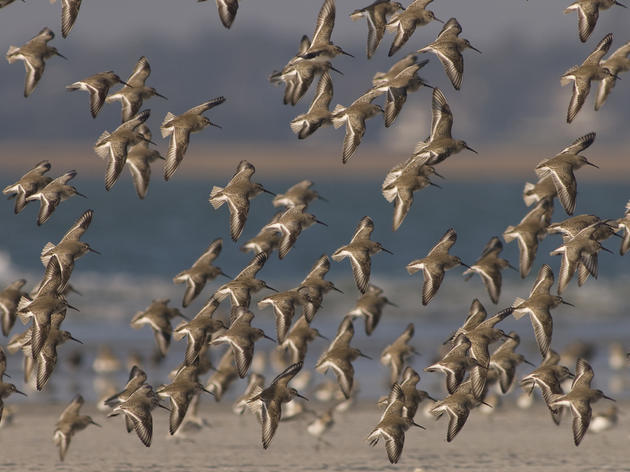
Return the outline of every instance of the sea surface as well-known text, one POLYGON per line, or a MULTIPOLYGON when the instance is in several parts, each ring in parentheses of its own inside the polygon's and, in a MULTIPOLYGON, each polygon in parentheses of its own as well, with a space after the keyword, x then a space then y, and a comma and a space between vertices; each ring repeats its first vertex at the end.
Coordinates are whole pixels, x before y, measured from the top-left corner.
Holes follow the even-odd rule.
MULTIPOLYGON (((70 282, 82 295, 72 294, 69 301, 81 311, 69 311, 63 326, 85 344, 68 343, 59 347, 59 364, 44 392, 32 394, 26 401, 42 398, 64 401, 77 389, 93 400, 96 396, 92 361, 103 344, 111 345, 123 364, 131 351, 143 355, 151 384, 165 383, 167 372, 182 360, 186 341, 173 341, 167 358, 160 365, 149 362, 156 343, 149 327, 137 330, 129 327, 130 318, 157 298, 168 298, 180 308, 185 286, 172 284, 172 277, 189 266, 215 238, 223 237, 223 250, 215 264, 234 277, 253 256, 238 249, 275 214, 270 195, 262 194, 253 200, 245 229, 237 244, 230 241, 228 208, 212 209, 207 200, 212 185, 225 185, 226 178, 208 176, 201 180, 174 179, 167 183, 155 178, 144 201, 139 200, 126 174, 109 193, 104 190, 102 180, 77 179, 74 185, 90 198, 75 197, 61 204, 47 223, 36 226, 37 204, 30 204, 20 215, 13 215, 13 201, 3 201, 0 210, 0 285, 24 276, 29 290, 44 274, 38 254, 48 241, 57 242, 77 217, 89 207, 95 211, 93 222, 83 239, 102 254, 89 253, 77 262, 70 282), (78 350, 83 356, 79 369, 71 369, 66 359, 78 350)), ((549 235, 540 245, 532 272, 525 280, 509 269, 504 272, 503 290, 498 306, 491 303, 479 276, 464 282, 462 266, 448 272, 438 293, 426 308, 420 304, 422 277, 408 275, 404 265, 425 255, 450 226, 456 230, 459 237, 451 252, 471 265, 492 235, 501 236, 506 226, 517 224, 528 210, 521 199, 522 181, 493 180, 471 182, 435 179, 442 189, 431 187, 415 194, 414 206, 398 232, 391 231, 392 206, 380 195, 380 179, 336 180, 334 176, 319 177, 314 188, 328 201, 314 201, 308 209, 329 226, 315 225, 305 230, 287 257, 281 262, 275 253, 257 276, 280 291, 297 286, 321 254, 329 254, 349 240, 359 220, 367 214, 376 222, 373 237, 394 253, 373 255, 371 280, 399 307, 387 306, 380 324, 371 337, 366 337, 361 320, 356 323, 353 344, 375 360, 357 359, 355 368, 362 395, 372 398, 386 392, 388 372, 378 361, 381 351, 413 321, 416 328, 413 344, 421 354, 412 361, 418 371, 432 361, 445 338, 463 321, 473 298, 478 297, 491 314, 510 305, 517 296, 526 298, 541 264, 548 263, 557 274, 561 259, 548 253, 561 245, 560 235, 549 235)), ((609 342, 620 341, 630 349, 630 321, 627 298, 630 283, 630 258, 618 256, 620 239, 612 238, 603 244, 615 254, 600 253, 599 277, 578 288, 574 279, 563 296, 576 307, 562 306, 553 311, 554 325, 552 348, 561 351, 573 341, 581 340, 594 346, 595 381, 601 388, 616 379, 607 363, 609 342)), ((348 261, 332 263, 328 278, 345 293, 330 292, 312 324, 331 339, 337 326, 359 296, 348 261)), ((620 218, 630 195, 630 185, 619 182, 579 182, 576 214, 591 213, 604 218, 620 218)), ((506 331, 517 330, 523 342, 519 349, 534 364, 540 361, 530 321, 509 318, 500 325, 506 331)), ((272 310, 258 311, 255 303, 269 293, 254 294, 251 310, 257 315, 252 324, 276 337, 272 310)), ((208 283, 200 296, 182 313, 192 318, 225 279, 220 278, 208 283)), ((327 344, 321 339, 311 343, 305 366, 312 367, 327 344)), ((280 193, 301 178, 261 181, 271 191, 280 193)), ((21 387, 21 354, 10 357, 8 372, 21 387)), ((436 374, 423 374, 424 387, 439 393, 444 379, 436 374)), ((503 256, 518 266, 517 242, 505 244, 503 256)), ((125 367, 110 378, 121 387, 127 374, 125 367)), ((568 217, 557 202, 553 220, 560 221, 568 217)), ((255 349, 271 351, 274 344, 263 338, 255 349)), ((233 387, 230 395, 236 395, 245 387, 242 383, 233 387)), ((324 381, 324 376, 315 373, 312 383, 324 381)), ((218 312, 228 314, 229 306, 226 301, 218 312)), ((10 183, 13 176, 3 176, 1 186, 10 183)), ((18 320, 12 334, 24 329, 18 320)), ((519 367, 521 377, 530 367, 519 367)), ((619 395, 629 395, 627 384, 619 395)))

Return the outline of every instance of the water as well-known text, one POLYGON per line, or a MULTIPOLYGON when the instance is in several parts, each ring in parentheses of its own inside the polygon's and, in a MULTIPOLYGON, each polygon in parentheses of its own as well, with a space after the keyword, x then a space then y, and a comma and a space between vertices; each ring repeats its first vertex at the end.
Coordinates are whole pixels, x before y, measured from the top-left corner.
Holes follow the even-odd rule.
MULTIPOLYGON (((243 235, 237 245, 229 239, 227 207, 214 211, 206 200, 212 185, 223 185, 225 178, 165 182, 153 180, 146 201, 139 201, 126 175, 110 193, 104 191, 102 180, 78 180, 75 187, 90 199, 75 197, 62 204, 43 227, 35 226, 37 207, 32 203, 18 216, 12 214, 12 202, 5 202, 0 209, 0 285, 25 276, 29 289, 44 273, 38 254, 47 241, 57 242, 76 218, 88 207, 95 211, 93 223, 83 238, 103 255, 88 254, 77 262, 71 281, 83 296, 72 295, 71 303, 82 311, 69 313, 63 326, 86 344, 82 346, 69 343, 59 348, 59 366, 43 394, 65 400, 74 386, 63 380, 74 379, 88 397, 93 398, 91 364, 100 344, 111 343, 123 359, 133 350, 149 358, 155 342, 148 327, 136 331, 129 327, 129 319, 156 298, 167 297, 179 305, 185 286, 172 284, 171 278, 192 263, 214 238, 222 237, 225 244, 216 264, 233 276, 253 257, 240 251, 239 246, 253 236, 274 213, 270 196, 263 194, 253 201, 243 235), (77 373, 70 371, 63 361, 77 346, 84 353, 84 362, 77 373)), ((426 308, 420 305, 421 277, 408 275, 403 267, 410 261, 423 256, 451 225, 459 235, 452 252, 469 264, 475 260, 491 235, 500 235, 508 224, 517 224, 527 210, 520 197, 522 183, 510 181, 467 182, 447 180, 440 183, 444 189, 428 188, 419 193, 407 218, 397 233, 391 231, 392 207, 380 196, 380 179, 347 181, 319 178, 316 188, 330 202, 314 201, 309 210, 330 226, 316 225, 304 231, 287 257, 279 262, 275 253, 258 275, 271 286, 282 291, 297 285, 322 253, 329 254, 349 240, 359 219, 368 214, 376 223, 373 238, 395 253, 373 256, 371 281, 385 289, 386 295, 400 307, 388 307, 378 328, 369 339, 364 333, 362 323, 356 323, 355 345, 377 360, 382 349, 411 322, 416 322, 415 347, 424 355, 413 362, 418 370, 428 364, 444 338, 461 323, 473 298, 477 296, 491 313, 510 305, 516 296, 526 297, 541 264, 548 262, 557 274, 561 259, 547 255, 562 243, 559 236, 553 235, 541 242, 532 273, 523 281, 514 271, 504 271, 504 284, 499 306, 493 306, 478 276, 465 283, 458 268, 448 272, 436 298, 426 308)), ((577 338, 596 345, 596 379, 603 386, 611 373, 606 365, 607 343, 613 340, 627 341, 630 324, 626 312, 625 292, 630 282, 627 259, 618 255, 619 240, 614 237, 603 244, 616 254, 600 253, 600 277, 579 289, 574 280, 563 296, 577 308, 561 307, 553 312, 555 326, 552 347, 558 351, 577 338)), ((313 324, 324 334, 332 338, 340 319, 351 309, 358 294, 348 262, 332 263, 328 276, 345 294, 329 293, 313 324)), ((621 216, 630 191, 627 184, 580 182, 576 214, 593 213, 610 219, 621 216)), ((363 394, 373 396, 383 393, 386 370, 375 361, 360 359, 354 363, 363 394)), ((520 350, 534 363, 540 361, 530 323, 526 318, 518 321, 509 319, 502 323, 504 330, 519 331, 523 344, 520 350)), ((166 363, 148 368, 150 379, 155 384, 166 380, 166 373, 183 358, 185 342, 173 342, 166 363)), ((253 297, 252 310, 258 315, 253 324, 275 334, 272 311, 258 311, 254 303, 267 294, 261 292, 253 297)), ((191 318, 224 279, 210 282, 193 304, 182 312, 191 318)), ((320 340, 312 344, 306 366, 312 366, 327 343, 320 340)), ((263 182, 273 192, 281 192, 298 179, 263 182)), ((518 266, 517 242, 505 246, 503 256, 518 266)), ((9 373, 19 380, 21 363, 18 355, 9 359, 9 373)), ((557 203, 554 222, 567 217, 557 203)), ((256 349, 272 349, 271 343, 261 339, 256 349)), ((427 373, 422 382, 443 381, 427 373)), ((114 379, 123 384, 124 372, 114 379)), ((317 373, 316 383, 324 379, 317 373)), ((19 322, 14 333, 22 329, 19 322)))

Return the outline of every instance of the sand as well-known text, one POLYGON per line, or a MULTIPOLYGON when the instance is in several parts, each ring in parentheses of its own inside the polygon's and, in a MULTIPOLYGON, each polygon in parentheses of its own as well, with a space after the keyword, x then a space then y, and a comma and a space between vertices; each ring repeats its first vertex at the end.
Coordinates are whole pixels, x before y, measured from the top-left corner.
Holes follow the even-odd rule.
MULTIPOLYGON (((426 427, 426 431, 415 428, 407 433, 405 447, 400 462, 390 466, 382 442, 372 449, 364 440, 381 415, 375 405, 364 402, 348 412, 336 415, 336 423, 325 437, 331 445, 316 447, 316 442, 305 430, 307 420, 295 420, 281 423, 269 449, 264 451, 260 443, 260 427, 251 415, 237 417, 230 411, 228 403, 210 404, 206 401, 200 412, 212 425, 179 441, 168 437, 168 413, 163 410, 155 411, 153 445, 146 449, 134 434, 126 434, 121 418, 105 418, 104 414, 86 405, 85 411, 104 427, 90 427, 74 436, 64 463, 59 462, 52 435, 57 417, 64 405, 16 405, 14 423, 0 430, 0 470, 133 471, 182 471, 212 470, 245 472, 263 470, 278 471, 310 471, 314 470, 355 471, 397 470, 406 471, 572 471, 630 470, 629 430, 623 424, 601 434, 587 434, 579 448, 573 445, 570 420, 566 417, 558 428, 553 424, 543 405, 537 405, 528 410, 520 410, 512 405, 506 405, 489 416, 478 410, 473 411, 466 425, 452 443, 446 443, 447 418, 436 421, 419 412, 415 419, 426 427)), ((626 402, 619 405, 622 411, 630 406, 626 402)), ((609 405, 598 404, 600 410, 609 405)))

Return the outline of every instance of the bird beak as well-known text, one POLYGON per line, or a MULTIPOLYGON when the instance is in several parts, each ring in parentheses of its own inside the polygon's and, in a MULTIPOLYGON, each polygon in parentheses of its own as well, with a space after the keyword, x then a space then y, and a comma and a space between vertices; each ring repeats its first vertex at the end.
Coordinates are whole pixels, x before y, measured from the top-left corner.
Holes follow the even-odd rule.
POLYGON ((340 74, 340 75, 344 75, 343 72, 342 72, 334 67, 332 66, 330 66, 330 69, 340 74))
POLYGON ((429 182, 430 185, 436 187, 440 189, 442 189, 442 187, 440 185, 436 184, 433 182, 429 182))
POLYGON ((361 357, 365 358, 369 360, 374 360, 371 357, 364 354, 360 352, 359 355, 361 357))
POLYGON ((15 392, 16 393, 20 394, 24 396, 27 396, 27 394, 23 392, 16 389, 15 392))
POLYGON ((83 342, 71 336, 70 336, 69 340, 70 339, 81 344, 83 344, 83 342))
POLYGON ((170 412, 171 410, 171 409, 165 406, 160 403, 158 403, 158 405, 159 407, 164 409, 170 412))
POLYGON ((88 197, 85 195, 75 190, 75 194, 82 197, 87 199, 88 197))
POLYGON ((134 87, 132 86, 128 83, 124 81, 120 80, 120 84, 121 83, 126 86, 132 88, 134 87))
POLYGON ((277 293, 278 293, 280 292, 276 289, 271 287, 266 284, 265 283, 264 287, 273 291, 277 293))
POLYGON ((100 255, 102 254, 98 251, 90 247, 88 247, 88 251, 92 252, 96 254, 100 255))
POLYGON ((214 392, 210 391, 203 387, 202 386, 202 390, 207 393, 211 395, 216 398, 216 394, 214 392))
POLYGON ((529 361, 525 359, 523 359, 523 362, 533 367, 535 367, 535 364, 534 364, 529 361))
POLYGON ((481 401, 481 403, 491 408, 495 408, 493 406, 488 403, 484 401, 481 401))
POLYGON ((318 197, 318 199, 328 203, 330 201, 324 197, 323 197, 320 195, 318 195, 317 199, 318 197))
POLYGON ((600 249, 605 251, 606 252, 613 254, 614 253, 610 250, 602 246, 600 246, 600 249))
POLYGON ((461 265, 469 269, 471 269, 471 267, 463 262, 460 261, 460 265, 461 265))
POLYGON ((519 272, 519 269, 512 265, 513 264, 508 264, 508 268, 509 268, 517 272, 519 272))
POLYGON ((569 378, 575 378, 575 375, 569 372, 569 374, 568 372, 569 378))
POLYGON ((426 428, 414 422, 412 422, 412 425, 422 429, 425 430, 426 430, 426 428))
POLYGON ((91 421, 91 425, 92 424, 98 427, 102 427, 101 425, 93 421, 91 421))
POLYGON ((329 340, 329 338, 325 336, 318 332, 316 333, 317 337, 319 337, 325 340, 329 340))
POLYGON ((273 338, 265 334, 263 334, 263 336, 264 338, 269 340, 275 343, 277 343, 277 341, 273 338))
POLYGON ((564 300, 562 300, 561 303, 572 307, 574 307, 576 306, 571 303, 564 300))
POLYGON ((353 58, 355 57, 351 54, 345 51, 341 50, 341 53, 344 55, 346 55, 353 58))
POLYGON ((586 164, 599 169, 599 166, 589 161, 585 161, 586 164))
POLYGON ((74 310, 78 312, 79 312, 81 311, 77 308, 69 304, 66 304, 67 308, 74 310))
POLYGON ((394 307, 398 308, 398 305, 388 300, 385 303, 394 307))
POLYGON ((298 393, 296 393, 296 396, 303 399, 307 401, 311 401, 308 398, 298 393))
POLYGON ((446 178, 442 175, 435 171, 433 171, 433 174, 438 177, 444 180, 446 180, 446 178))
POLYGON ((616 400, 604 394, 603 395, 602 394, 603 398, 607 399, 611 401, 616 402, 616 400))
POLYGON ((332 286, 331 288, 336 291, 342 294, 344 294, 344 292, 333 285, 332 286))
POLYGON ((216 127, 220 129, 222 129, 222 126, 219 125, 211 122, 209 122, 210 125, 216 127))
POLYGON ((394 253, 391 251, 385 248, 381 247, 381 250, 389 254, 393 255, 394 253))
POLYGON ((56 55, 66 60, 68 60, 68 58, 60 53, 58 52, 56 52, 56 55))
POLYGON ((428 398, 434 402, 435 402, 439 401, 437 400, 431 396, 427 394, 427 398, 428 398))
POLYGON ((264 188, 262 189, 264 193, 267 193, 274 196, 277 196, 277 194, 268 190, 264 188))
POLYGON ((626 8, 628 7, 624 4, 617 1, 615 1, 614 4, 622 7, 626 8))
POLYGON ((481 54, 482 52, 478 49, 471 45, 469 45, 469 48, 481 54))
POLYGON ((155 92, 155 95, 166 100, 168 100, 168 98, 161 94, 157 92, 155 92))
POLYGON ((220 274, 221 275, 229 279, 232 279, 232 277, 228 275, 221 271, 220 274))
POLYGON ((476 154, 478 154, 478 152, 472 148, 467 145, 464 147, 469 150, 470 151, 471 151, 476 154))
POLYGON ((434 20, 439 22, 443 24, 444 24, 444 21, 440 19, 436 18, 438 17, 433 17, 434 20))

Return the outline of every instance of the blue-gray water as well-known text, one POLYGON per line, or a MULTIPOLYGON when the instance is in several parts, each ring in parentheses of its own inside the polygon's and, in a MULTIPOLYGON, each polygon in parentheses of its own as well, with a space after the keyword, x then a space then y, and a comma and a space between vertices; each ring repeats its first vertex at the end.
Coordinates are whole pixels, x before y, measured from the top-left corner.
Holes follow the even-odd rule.
MULTIPOLYGON (((274 214, 270 196, 263 194, 253 201, 245 230, 237 245, 229 239, 227 207, 214 211, 206 200, 212 185, 224 185, 225 177, 151 182, 147 200, 139 201, 126 175, 108 194, 101 180, 77 179, 75 186, 90 198, 75 197, 61 204, 48 222, 41 227, 35 225, 37 205, 31 204, 20 215, 13 215, 12 201, 4 201, 0 208, 0 285, 22 276, 28 279, 30 288, 44 273, 38 254, 47 241, 57 242, 76 218, 88 207, 95 211, 94 221, 83 239, 103 255, 88 254, 77 261, 71 282, 83 295, 72 295, 70 302, 82 312, 69 312, 63 327, 83 341, 84 362, 79 372, 72 373, 63 361, 78 345, 71 343, 59 347, 60 361, 46 391, 65 401, 70 377, 81 384, 85 394, 93 397, 91 363, 101 343, 114 345, 123 360, 132 349, 148 357, 155 346, 151 329, 132 330, 128 323, 134 313, 147 307, 154 298, 167 297, 179 306, 185 287, 172 285, 171 278, 192 263, 214 238, 222 237, 225 244, 216 264, 233 276, 252 258, 237 249, 274 214)), ((372 278, 400 308, 388 307, 378 328, 369 339, 364 333, 362 323, 357 323, 354 344, 376 360, 358 359, 355 365, 363 393, 372 396, 382 393, 386 371, 377 360, 382 349, 412 321, 417 325, 413 344, 423 355, 413 361, 418 370, 427 365, 445 337, 464 319, 472 299, 477 296, 491 313, 511 304, 516 296, 526 297, 540 265, 546 261, 557 273, 561 259, 547 255, 561 243, 560 236, 552 235, 541 242, 531 275, 522 281, 516 272, 504 271, 504 287, 498 307, 493 306, 478 276, 465 283, 459 268, 448 272, 437 296, 426 308, 420 305, 421 277, 407 275, 404 266, 412 260, 423 256, 451 225, 459 235, 452 252, 472 264, 491 235, 500 235, 508 224, 517 224, 527 210, 521 199, 522 182, 501 180, 484 182, 440 181, 444 189, 430 188, 416 194, 414 205, 399 231, 391 231, 392 208, 380 195, 380 179, 369 179, 344 182, 320 176, 315 187, 329 202, 315 201, 309 210, 330 226, 316 225, 304 231, 287 257, 279 262, 275 253, 258 275, 280 291, 296 286, 322 252, 329 254, 349 240, 360 217, 370 215, 377 225, 372 237, 394 252, 394 256, 382 253, 373 257, 372 278)), ((600 253, 600 279, 591 279, 579 290, 574 280, 563 296, 577 307, 561 307, 554 311, 553 349, 559 350, 578 338, 594 344, 597 350, 594 362, 598 383, 603 386, 611 373, 606 364, 608 342, 617 339, 627 344, 630 325, 627 315, 626 291, 630 281, 627 258, 618 256, 619 238, 612 238, 603 244, 616 254, 600 253)), ((333 263, 328 276, 346 294, 330 293, 312 324, 331 338, 340 319, 352 308, 358 295, 348 262, 333 263)), ((580 182, 576 214, 593 213, 606 218, 619 218, 630 195, 628 184, 580 182)), ((535 364, 540 360, 529 320, 504 320, 504 330, 516 330, 522 337, 522 351, 535 364)), ((183 358, 185 342, 174 342, 163 366, 149 368, 150 382, 164 382, 166 372, 183 358)), ((253 324, 275 335, 272 311, 259 311, 254 303, 266 295, 263 291, 253 297, 252 309, 257 316, 253 324)), ((192 317, 223 280, 210 282, 195 302, 182 312, 192 317)), ((310 368, 327 344, 319 339, 311 345, 306 365, 310 368)), ((261 182, 274 193, 283 191, 297 179, 261 182)), ((16 355, 9 359, 9 373, 20 380, 21 358, 16 355)), ((517 242, 505 245, 504 256, 518 266, 517 242)), ((427 373, 422 380, 434 388, 443 380, 427 373)), ((554 222, 566 218, 561 206, 555 205, 554 222)), ((272 343, 261 339, 256 348, 271 350, 272 343)), ((10 175, 0 183, 3 187, 12 180, 10 175)), ((236 385, 231 392, 239 392, 243 385, 236 385)), ((123 384, 124 372, 115 379, 123 384)), ((18 320, 14 332, 23 329, 18 320)), ((324 379, 316 373, 315 383, 324 379)))

